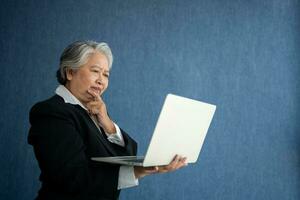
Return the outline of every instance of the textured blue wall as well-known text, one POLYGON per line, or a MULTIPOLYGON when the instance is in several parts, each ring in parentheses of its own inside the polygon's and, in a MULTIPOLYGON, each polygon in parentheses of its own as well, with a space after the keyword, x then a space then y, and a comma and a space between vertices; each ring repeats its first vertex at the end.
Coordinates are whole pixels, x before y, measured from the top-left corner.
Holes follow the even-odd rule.
POLYGON ((28 128, 28 111, 33 104, 52 95, 57 85, 55 77, 59 56, 65 46, 74 40, 89 39, 109 42, 115 57, 109 89, 104 96, 112 117, 140 143, 139 153, 143 155, 148 144, 165 95, 169 92, 213 103, 219 106, 208 134, 198 163, 173 173, 148 177, 140 181, 140 186, 122 191, 120 199, 167 200, 192 200, 203 199, 214 200, 251 199, 255 200, 276 199, 300 199, 300 106, 300 55, 300 2, 295 0, 284 1, 280 0, 200 0, 187 1, 175 0, 150 1, 146 0, 92 1, 21 1, 3 0, 0 8, 1 32, 0 57, 2 82, 0 86, 1 103, 0 128, 0 199, 33 199, 39 187, 38 178, 39 170, 32 151, 26 140, 28 128))

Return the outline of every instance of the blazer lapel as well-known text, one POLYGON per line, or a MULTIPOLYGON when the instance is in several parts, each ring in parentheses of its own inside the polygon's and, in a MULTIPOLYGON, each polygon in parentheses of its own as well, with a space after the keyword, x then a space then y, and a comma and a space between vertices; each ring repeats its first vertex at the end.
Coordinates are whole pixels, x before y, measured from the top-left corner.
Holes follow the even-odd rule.
POLYGON ((115 156, 116 154, 113 148, 108 140, 106 135, 105 134, 103 129, 99 126, 99 129, 97 126, 90 116, 89 115, 86 110, 85 110, 78 105, 75 106, 78 107, 86 119, 91 130, 91 134, 94 134, 98 140, 107 150, 111 155, 111 156, 115 156))

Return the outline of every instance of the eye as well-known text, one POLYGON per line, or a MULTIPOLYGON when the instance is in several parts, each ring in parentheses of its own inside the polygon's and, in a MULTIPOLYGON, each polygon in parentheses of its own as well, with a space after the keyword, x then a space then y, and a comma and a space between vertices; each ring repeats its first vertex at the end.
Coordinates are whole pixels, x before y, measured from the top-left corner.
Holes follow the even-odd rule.
POLYGON ((91 69, 92 72, 99 73, 99 70, 97 69, 91 69))
POLYGON ((109 74, 104 74, 104 76, 108 78, 109 76, 109 74))

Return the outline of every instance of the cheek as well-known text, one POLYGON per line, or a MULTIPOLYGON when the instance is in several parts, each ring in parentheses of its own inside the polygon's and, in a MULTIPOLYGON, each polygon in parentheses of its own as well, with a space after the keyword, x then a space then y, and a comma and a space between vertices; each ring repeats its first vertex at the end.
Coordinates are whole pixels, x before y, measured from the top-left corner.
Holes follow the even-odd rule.
POLYGON ((94 77, 94 76, 89 74, 85 74, 85 76, 82 76, 82 82, 85 87, 89 87, 96 81, 96 77, 94 77))

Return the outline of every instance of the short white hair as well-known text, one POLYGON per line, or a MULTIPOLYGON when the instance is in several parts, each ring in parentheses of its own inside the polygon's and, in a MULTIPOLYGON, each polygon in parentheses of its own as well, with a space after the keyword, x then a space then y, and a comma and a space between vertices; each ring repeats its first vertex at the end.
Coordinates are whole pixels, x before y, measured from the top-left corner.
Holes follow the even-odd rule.
POLYGON ((110 48, 107 43, 102 42, 100 43, 93 41, 76 41, 67 46, 64 50, 60 58, 60 63, 59 68, 56 75, 57 75, 57 79, 60 84, 65 85, 67 81, 66 76, 66 70, 68 69, 72 69, 76 70, 78 69, 87 62, 88 58, 97 51, 105 55, 108 61, 109 69, 111 69, 113 61, 113 56, 110 48))

